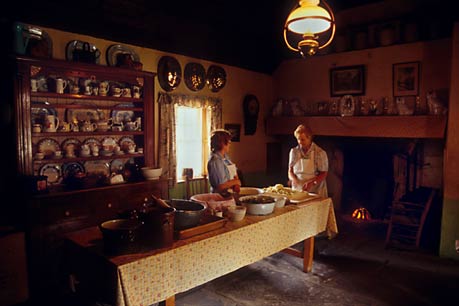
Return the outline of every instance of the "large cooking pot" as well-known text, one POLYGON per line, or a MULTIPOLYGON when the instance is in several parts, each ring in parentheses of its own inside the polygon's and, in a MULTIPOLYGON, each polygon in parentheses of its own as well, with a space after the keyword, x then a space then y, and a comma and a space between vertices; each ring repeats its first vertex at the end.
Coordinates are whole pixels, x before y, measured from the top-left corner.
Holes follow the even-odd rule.
POLYGON ((103 236, 104 248, 104 252, 110 255, 117 255, 134 252, 138 247, 138 238, 139 230, 141 226, 141 222, 137 220, 133 219, 114 219, 103 222, 98 226, 101 231, 103 236))
POLYGON ((206 206, 203 204, 195 201, 189 200, 173 199, 166 201, 168 204, 176 209, 175 215, 174 226, 174 230, 181 230, 197 226, 199 223, 202 215, 206 209, 206 206))
POLYGON ((149 247, 168 247, 172 245, 174 240, 174 231, 175 215, 176 211, 174 207, 170 207, 152 206, 154 207, 149 207, 139 213, 139 218, 143 224, 141 231, 141 240, 143 245, 149 247))

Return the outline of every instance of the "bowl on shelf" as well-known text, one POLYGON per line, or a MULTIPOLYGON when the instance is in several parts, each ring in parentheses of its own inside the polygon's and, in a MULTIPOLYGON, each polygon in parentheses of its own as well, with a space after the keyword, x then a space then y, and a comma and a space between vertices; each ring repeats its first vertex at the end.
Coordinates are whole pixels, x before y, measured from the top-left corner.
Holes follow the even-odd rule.
POLYGON ((243 206, 247 207, 247 214, 254 215, 267 215, 272 213, 274 209, 276 204, 276 200, 274 197, 260 194, 261 195, 253 195, 240 197, 239 200, 243 206))
POLYGON ((162 173, 162 168, 146 167, 142 167, 141 170, 142 174, 146 180, 154 180, 159 179, 162 173))

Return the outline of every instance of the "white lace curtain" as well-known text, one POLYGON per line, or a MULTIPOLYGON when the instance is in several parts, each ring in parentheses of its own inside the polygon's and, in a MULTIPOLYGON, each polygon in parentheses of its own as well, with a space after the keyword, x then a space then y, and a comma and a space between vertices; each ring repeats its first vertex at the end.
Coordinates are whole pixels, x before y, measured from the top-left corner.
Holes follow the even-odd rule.
POLYGON ((177 165, 176 158, 176 150, 175 111, 175 105, 182 106, 200 108, 211 108, 211 131, 221 128, 222 124, 222 114, 221 99, 217 98, 179 94, 172 94, 161 92, 158 94, 159 112, 160 110, 159 119, 160 123, 159 130, 159 165, 163 170, 163 174, 171 179, 171 185, 174 186, 176 182, 176 169, 177 165))

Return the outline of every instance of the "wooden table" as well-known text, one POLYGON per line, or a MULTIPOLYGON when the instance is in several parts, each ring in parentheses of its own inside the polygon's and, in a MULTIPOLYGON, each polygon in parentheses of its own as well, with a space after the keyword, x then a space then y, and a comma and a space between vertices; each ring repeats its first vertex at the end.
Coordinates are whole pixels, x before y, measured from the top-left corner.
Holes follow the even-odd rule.
POLYGON ((75 273, 81 284, 99 295, 105 301, 117 306, 145 306, 161 301, 166 301, 166 305, 175 305, 175 294, 186 291, 278 252, 285 250, 292 254, 288 247, 305 240, 304 271, 310 271, 312 266, 314 235, 326 231, 330 238, 337 233, 336 221, 332 202, 330 198, 318 198, 307 202, 276 209, 272 214, 265 216, 254 216, 248 215, 240 222, 228 222, 220 229, 183 240, 174 241, 173 247, 151 250, 141 253, 110 257, 104 255, 102 251, 102 236, 97 227, 88 228, 68 235, 68 264, 70 273, 75 273))

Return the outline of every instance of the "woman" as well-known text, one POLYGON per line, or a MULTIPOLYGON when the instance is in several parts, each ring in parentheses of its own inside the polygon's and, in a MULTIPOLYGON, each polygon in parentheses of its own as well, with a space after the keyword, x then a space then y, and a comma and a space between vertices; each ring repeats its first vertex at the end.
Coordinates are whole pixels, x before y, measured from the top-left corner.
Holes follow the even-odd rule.
POLYGON ((225 130, 217 130, 212 133, 211 140, 211 154, 207 166, 211 188, 212 192, 221 194, 225 197, 229 196, 231 191, 237 193, 240 191, 241 182, 238 177, 236 165, 229 159, 227 154, 231 143, 231 134, 225 130))
POLYGON ((303 125, 299 125, 294 132, 294 135, 299 145, 290 150, 289 157, 289 162, 288 177, 292 184, 292 189, 302 191, 306 191, 317 194, 321 196, 327 197, 328 195, 326 183, 326 178, 328 171, 328 160, 326 152, 312 141, 313 135, 309 127, 303 125))

